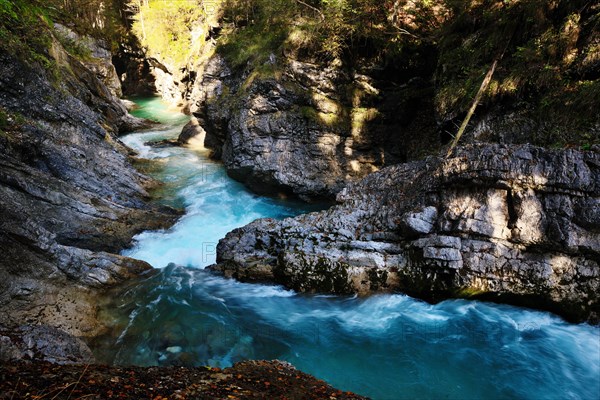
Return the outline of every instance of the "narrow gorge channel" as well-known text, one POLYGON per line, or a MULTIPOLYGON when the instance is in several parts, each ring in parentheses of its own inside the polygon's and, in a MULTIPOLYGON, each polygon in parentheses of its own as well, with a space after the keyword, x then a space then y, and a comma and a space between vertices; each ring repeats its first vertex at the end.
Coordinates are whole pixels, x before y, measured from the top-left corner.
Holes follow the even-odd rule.
POLYGON ((103 310, 104 317, 112 328, 110 333, 96 341, 93 351, 100 362, 121 365, 173 365, 225 367, 246 359, 280 359, 337 387, 377 399, 422 398, 559 398, 564 399, 595 398, 600 391, 600 328, 586 324, 570 324, 551 314, 504 305, 462 300, 451 300, 432 305, 401 294, 352 297, 297 294, 278 286, 239 283, 207 272, 203 268, 215 262, 216 243, 228 232, 259 218, 268 217, 280 219, 311 211, 316 206, 257 196, 229 178, 223 166, 209 159, 206 149, 147 146, 147 142, 176 138, 188 117, 168 111, 159 99, 139 100, 138 116, 156 119, 163 123, 160 129, 124 136, 123 141, 138 152, 148 173, 166 184, 157 194, 161 203, 184 208, 187 212, 171 230, 143 233, 137 236, 134 248, 123 251, 124 255, 144 260, 160 270, 133 281, 111 296, 113 300, 103 310))

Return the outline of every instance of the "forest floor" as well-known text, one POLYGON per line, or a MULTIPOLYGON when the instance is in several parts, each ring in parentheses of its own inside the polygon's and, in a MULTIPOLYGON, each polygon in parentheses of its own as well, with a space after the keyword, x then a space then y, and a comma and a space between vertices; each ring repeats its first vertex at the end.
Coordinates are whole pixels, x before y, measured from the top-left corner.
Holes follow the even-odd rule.
POLYGON ((154 400, 169 399, 345 399, 365 399, 363 397, 334 389, 326 383, 299 371, 287 363, 276 361, 249 361, 236 364, 232 368, 223 369, 202 367, 198 368, 170 367, 115 367, 96 365, 59 365, 47 363, 17 363, 9 365, 0 365, 0 399, 150 399, 154 400))

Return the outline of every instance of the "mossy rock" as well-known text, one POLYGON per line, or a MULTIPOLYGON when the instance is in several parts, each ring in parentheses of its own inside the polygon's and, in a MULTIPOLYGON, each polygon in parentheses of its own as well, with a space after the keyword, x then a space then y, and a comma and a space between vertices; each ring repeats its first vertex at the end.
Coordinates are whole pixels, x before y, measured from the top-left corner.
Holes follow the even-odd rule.
POLYGON ((461 288, 456 290, 454 294, 455 297, 462 298, 470 299, 480 297, 484 295, 485 295, 486 291, 478 288, 472 287, 463 287, 461 288))

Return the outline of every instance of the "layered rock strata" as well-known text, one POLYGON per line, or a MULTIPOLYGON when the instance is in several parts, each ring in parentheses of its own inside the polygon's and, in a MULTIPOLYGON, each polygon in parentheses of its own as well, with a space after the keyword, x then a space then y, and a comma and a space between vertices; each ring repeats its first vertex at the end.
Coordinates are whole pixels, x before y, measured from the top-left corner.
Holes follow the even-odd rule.
POLYGON ((135 171, 130 162, 130 152, 117 138, 118 133, 139 125, 102 80, 101 76, 65 51, 58 40, 54 39, 47 55, 55 63, 48 69, 25 61, 0 47, 0 109, 3 119, 0 129, 0 249, 0 325, 13 327, 25 324, 55 326, 74 336, 95 336, 102 328, 96 319, 97 299, 103 288, 150 269, 149 264, 114 254, 130 243, 131 237, 142 230, 162 228, 170 224, 178 217, 172 210, 159 209, 148 204, 148 189, 157 183, 135 171))
POLYGON ((461 148, 449 159, 436 158, 388 167, 344 189, 337 197, 338 205, 328 210, 279 221, 263 218, 230 233, 218 244, 218 265, 212 267, 240 280, 273 281, 302 292, 365 293, 398 291, 433 301, 451 297, 481 298, 552 310, 574 321, 598 320, 600 289, 600 156, 599 151, 547 150, 531 146, 476 145, 461 148))
MULTIPOLYGON (((222 159, 231 177, 244 183, 255 192, 269 195, 281 193, 292 194, 306 200, 331 199, 349 182, 355 181, 384 166, 400 162, 406 159, 405 134, 418 116, 413 107, 401 107, 402 111, 385 112, 384 107, 391 104, 390 94, 377 87, 385 84, 362 74, 350 72, 335 66, 327 67, 271 55, 271 64, 260 68, 270 68, 271 72, 262 74, 259 67, 242 70, 232 70, 218 53, 209 60, 188 94, 189 111, 198 118, 199 123, 206 131, 205 146, 213 151, 214 157, 222 159)), ((435 128, 430 136, 422 139, 436 141, 435 128)), ((419 107, 420 102, 415 100, 413 106, 419 107)))

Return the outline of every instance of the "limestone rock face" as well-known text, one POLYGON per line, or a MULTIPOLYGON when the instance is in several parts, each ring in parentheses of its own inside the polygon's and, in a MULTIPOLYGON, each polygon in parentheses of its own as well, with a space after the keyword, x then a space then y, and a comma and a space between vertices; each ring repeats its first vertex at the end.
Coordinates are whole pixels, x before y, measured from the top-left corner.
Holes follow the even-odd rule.
POLYGON ((96 318, 97 298, 104 288, 151 268, 148 264, 114 254, 128 245, 133 235, 147 229, 158 229, 171 223, 178 217, 172 210, 158 209, 147 204, 149 197, 147 189, 157 184, 138 172, 129 163, 130 151, 116 138, 128 116, 124 107, 95 73, 65 52, 56 41, 50 53, 60 67, 61 79, 53 80, 51 73, 39 67, 29 65, 0 48, 0 111, 7 116, 6 122, 0 129, 0 250, 0 324, 11 327, 27 324, 53 325, 74 336, 93 336, 102 329, 96 318))
POLYGON ((110 112, 116 118, 118 132, 123 133, 145 129, 151 126, 151 122, 131 115, 127 112, 126 103, 119 100, 123 93, 120 80, 112 61, 112 54, 108 49, 106 43, 88 36, 82 36, 60 24, 54 24, 55 34, 54 42, 51 49, 50 54, 57 62, 59 66, 72 70, 78 79, 86 85, 92 96, 86 100, 95 104, 87 104, 92 107, 106 107, 100 111, 104 113, 110 112), (76 59, 68 54, 62 46, 60 41, 68 43, 85 51, 89 52, 89 56, 81 59, 76 59), (101 104, 95 101, 95 98, 103 98, 106 104, 101 104))
POLYGON ((57 34, 62 40, 87 49, 90 53, 90 58, 85 60, 84 63, 88 69, 94 73, 105 85, 117 99, 123 95, 120 81, 115 68, 112 62, 112 54, 108 48, 108 44, 88 36, 82 36, 63 25, 54 22, 53 26, 57 34))
POLYGON ((401 136, 396 134, 397 121, 389 120, 384 124, 368 125, 379 113, 372 104, 380 94, 373 81, 365 75, 353 74, 333 66, 324 66, 288 59, 279 60, 272 54, 270 67, 278 72, 263 74, 256 67, 240 71, 231 69, 222 57, 216 55, 210 59, 189 95, 190 101, 189 109, 198 119, 206 132, 205 146, 213 151, 215 157, 222 159, 231 177, 244 183, 254 191, 265 194, 290 193, 305 199, 333 198, 348 182, 355 181, 384 166, 402 161, 405 157, 401 136))
POLYGON ((600 152, 567 150, 546 150, 532 146, 476 145, 461 148, 449 159, 430 158, 424 161, 390 166, 346 187, 337 197, 338 205, 326 211, 304 215, 280 221, 263 219, 231 232, 218 245, 218 264, 212 268, 243 280, 257 279, 274 281, 299 291, 367 294, 380 291, 399 291, 434 301, 449 297, 472 297, 506 302, 552 310, 574 321, 598 321, 600 302, 600 152))

